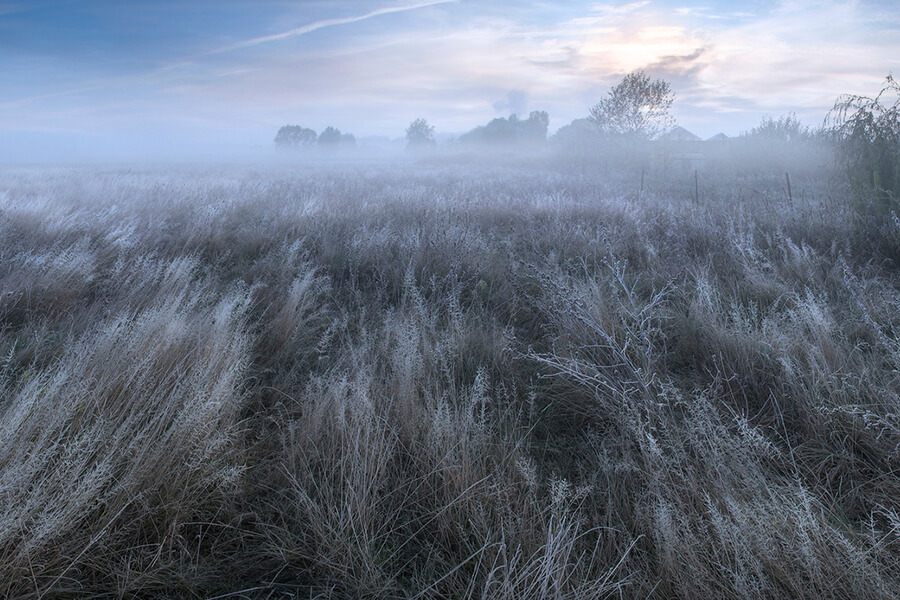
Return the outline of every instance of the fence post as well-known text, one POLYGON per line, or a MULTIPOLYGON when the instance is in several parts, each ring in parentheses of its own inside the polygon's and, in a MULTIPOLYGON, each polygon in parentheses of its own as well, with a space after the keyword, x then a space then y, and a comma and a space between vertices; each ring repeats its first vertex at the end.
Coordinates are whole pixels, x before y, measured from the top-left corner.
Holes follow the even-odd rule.
POLYGON ((698 170, 695 169, 694 176, 694 199, 695 203, 699 204, 699 181, 698 170))

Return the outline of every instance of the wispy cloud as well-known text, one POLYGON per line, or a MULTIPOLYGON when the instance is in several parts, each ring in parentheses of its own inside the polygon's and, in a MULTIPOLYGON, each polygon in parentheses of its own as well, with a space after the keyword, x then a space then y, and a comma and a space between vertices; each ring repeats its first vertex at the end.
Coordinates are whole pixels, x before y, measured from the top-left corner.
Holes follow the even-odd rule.
MULTIPOLYGON (((161 65, 147 72, 121 76, 102 77, 86 84, 43 94, 35 94, 0 103, 0 109, 7 109, 29 105, 40 101, 94 91, 117 87, 121 88, 137 85, 150 85, 154 82, 161 83, 167 74, 179 71, 202 73, 202 79, 206 80, 243 74, 263 67, 251 69, 242 66, 228 67, 216 73, 210 73, 208 66, 203 65, 203 58, 300 36, 325 28, 355 23, 381 16, 415 10, 437 5, 457 2, 460 0, 426 0, 420 2, 383 7, 363 14, 354 16, 319 20, 297 28, 275 34, 253 38, 183 58, 174 62, 161 65)), ((0 17, 5 13, 21 12, 32 9, 24 5, 0 4, 0 17)))
POLYGON ((641 9, 651 4, 650 0, 640 0, 640 1, 624 4, 614 4, 598 3, 591 6, 591 11, 594 12, 606 15, 624 15, 632 13, 641 9))
POLYGON ((355 23, 367 20, 379 16, 419 9, 436 5, 455 2, 459 0, 431 0, 425 2, 380 8, 361 15, 320 20, 303 26, 279 33, 253 38, 212 50, 207 54, 217 54, 255 46, 272 42, 280 41, 308 34, 318 30, 330 27, 355 23))
POLYGON ((430 0, 369 0, 366 9, 351 0, 339 3, 304 3, 305 25, 293 28, 297 16, 278 2, 252 23, 198 24, 210 42, 184 44, 185 52, 149 53, 141 64, 158 66, 123 73, 61 58, 47 63, 21 54, 17 63, 0 54, 0 128, 72 126, 117 135, 137 122, 154 133, 167 126, 181 136, 206 139, 196 131, 248 131, 247 140, 267 140, 272 129, 293 121, 318 130, 329 124, 357 134, 398 135, 412 118, 424 116, 442 132, 465 131, 501 113, 548 110, 553 129, 581 116, 627 73, 639 68, 670 82, 676 93, 675 116, 698 134, 737 133, 756 125, 763 114, 776 115, 792 111, 811 124, 823 116, 839 93, 871 93, 889 71, 900 72, 900 9, 889 3, 874 11, 868 0, 822 3, 811 0, 774 0, 754 14, 736 14, 724 0, 681 0, 679 10, 664 2, 565 3, 560 0, 537 0, 518 10, 508 1, 494 4, 430 0), (315 44, 278 43, 331 27, 315 44), (362 32, 342 26, 382 17, 362 32), (339 13, 357 6, 358 14, 339 13), (253 38, 260 31, 277 32, 253 38))
POLYGON ((49 93, 36 95, 17 99, 12 101, 4 102, 0 102, 0 109, 6 109, 20 107, 36 102, 76 94, 98 90, 105 88, 105 85, 90 85, 88 86, 75 88, 49 93))
MULTIPOLYGON (((674 16, 651 3, 637 2, 620 6, 601 5, 585 11, 586 19, 571 15, 542 27, 517 22, 513 14, 482 16, 465 9, 470 18, 456 29, 387 29, 311 51, 300 48, 273 47, 252 55, 234 54, 255 70, 216 81, 208 79, 180 90, 187 96, 203 98, 204 106, 237 98, 258 113, 301 119, 313 127, 334 121, 349 129, 364 127, 387 133, 406 117, 425 115, 442 130, 469 129, 501 111, 549 110, 554 127, 580 116, 626 73, 641 68, 670 82, 677 93, 679 115, 702 122, 725 121, 708 127, 735 133, 756 124, 762 115, 796 111, 813 122, 841 92, 869 89, 855 86, 868 77, 874 86, 897 54, 889 51, 899 44, 867 33, 860 6, 827 6, 824 21, 813 20, 814 7, 793 2, 751 20, 695 18, 691 15, 674 16), (520 92, 522 102, 509 102, 509 90, 520 92), (366 105, 364 121, 358 119, 360 105, 366 105), (300 71, 306 75, 299 80, 291 74, 300 71)), ((318 21, 301 29, 246 41, 245 47, 383 13, 377 10, 355 18, 318 21)))

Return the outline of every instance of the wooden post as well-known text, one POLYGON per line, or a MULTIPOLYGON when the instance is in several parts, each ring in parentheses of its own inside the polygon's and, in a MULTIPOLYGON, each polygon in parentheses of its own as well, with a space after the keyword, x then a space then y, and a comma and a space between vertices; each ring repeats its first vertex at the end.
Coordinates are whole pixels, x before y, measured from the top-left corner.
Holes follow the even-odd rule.
POLYGON ((694 180, 695 178, 694 184, 695 182, 694 191, 694 199, 695 203, 699 204, 699 179, 698 172, 695 168, 694 176, 695 174, 694 180))
POLYGON ((644 186, 645 169, 642 166, 641 177, 639 196, 639 199, 641 199, 643 194, 644 186))
POLYGON ((791 182, 789 172, 785 173, 787 188, 787 194, 789 202, 792 204, 793 201, 792 194, 791 182))

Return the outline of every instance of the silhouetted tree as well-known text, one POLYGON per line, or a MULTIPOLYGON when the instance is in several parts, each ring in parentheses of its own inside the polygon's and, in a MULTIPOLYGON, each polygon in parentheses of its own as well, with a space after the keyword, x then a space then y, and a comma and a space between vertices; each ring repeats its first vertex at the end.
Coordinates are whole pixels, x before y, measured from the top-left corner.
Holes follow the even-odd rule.
POLYGON ((839 97, 829 114, 827 122, 831 125, 833 134, 837 142, 838 156, 846 168, 852 184, 860 191, 872 190, 883 198, 891 208, 895 210, 897 200, 900 196, 900 84, 889 74, 876 97, 846 95, 839 97))
POLYGON ((503 144, 515 141, 516 137, 516 127, 518 119, 515 115, 511 115, 509 119, 501 118, 495 118, 486 125, 483 132, 483 141, 494 144, 503 144))
POLYGON ((674 126, 675 122, 668 112, 674 100, 674 95, 668 83, 660 79, 653 80, 641 70, 625 75, 621 83, 611 89, 608 96, 590 109, 590 117, 605 134, 624 135, 648 139, 654 138, 674 126))
POLYGON ((595 121, 589 118, 583 118, 574 120, 569 124, 562 127, 555 133, 551 141, 558 144, 564 150, 574 152, 584 151, 596 145, 600 136, 600 131, 595 121))
POLYGON ((339 129, 331 126, 327 126, 318 137, 318 144, 322 146, 336 146, 340 144, 342 140, 342 135, 339 129))
POLYGON ((484 138, 485 126, 481 125, 483 126, 478 126, 471 130, 463 134, 459 138, 460 143, 482 143, 485 141, 484 138))
POLYGON ((771 141, 788 142, 788 143, 808 140, 813 136, 808 126, 803 125, 793 112, 775 119, 769 116, 764 116, 759 126, 753 128, 746 134, 749 136, 763 138, 771 141))
POLYGON ((313 145, 317 140, 317 135, 314 130, 295 125, 286 125, 279 129, 273 142, 280 148, 294 148, 313 145))
POLYGON ((342 134, 340 130, 332 126, 327 126, 318 137, 318 143, 320 147, 328 149, 347 148, 356 147, 356 139, 352 134, 346 133, 342 134))
POLYGON ((764 116, 758 125, 723 144, 716 150, 707 153, 707 166, 719 168, 732 169, 743 175, 772 175, 784 177, 815 173, 822 164, 830 160, 832 148, 827 139, 827 134, 821 129, 812 129, 800 121, 793 112, 778 117, 764 116))
POLYGON ((509 145, 517 143, 541 143, 546 141, 549 124, 549 114, 545 111, 532 111, 528 119, 522 120, 515 113, 506 118, 495 118, 485 125, 477 127, 460 137, 460 141, 466 143, 475 142, 496 145, 509 145))
POLYGON ((416 150, 420 150, 434 147, 436 144, 434 137, 434 127, 428 124, 426 120, 422 118, 418 118, 410 123, 406 131, 407 145, 407 149, 416 150))
POLYGON ((549 125, 549 114, 545 111, 532 111, 528 119, 517 123, 518 134, 518 138, 522 141, 533 143, 546 142, 549 125))

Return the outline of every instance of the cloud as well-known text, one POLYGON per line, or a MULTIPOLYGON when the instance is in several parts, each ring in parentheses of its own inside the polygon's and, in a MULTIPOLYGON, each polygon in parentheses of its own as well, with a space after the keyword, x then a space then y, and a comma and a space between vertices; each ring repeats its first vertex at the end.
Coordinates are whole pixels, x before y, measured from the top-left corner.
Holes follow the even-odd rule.
POLYGON ((358 16, 327 19, 322 20, 283 32, 249 39, 210 51, 209 54, 217 54, 293 38, 311 33, 324 28, 355 23, 379 16, 413 10, 457 1, 459 0, 431 0, 412 4, 380 8, 358 16))
POLYGON ((824 3, 807 0, 786 0, 777 2, 759 14, 733 13, 730 8, 688 7, 678 10, 661 10, 658 5, 639 4, 601 7, 604 14, 564 22, 560 33, 582 41, 571 64, 576 65, 574 76, 612 86, 625 73, 641 68, 670 82, 676 93, 676 113, 722 119, 722 127, 746 128, 765 113, 776 114, 794 111, 810 122, 820 120, 839 94, 849 91, 865 92, 877 88, 888 71, 900 68, 900 38, 896 37, 900 18, 899 10, 873 10, 868 2, 824 3))
POLYGON ((852 86, 868 78, 875 86, 888 69, 870 66, 896 55, 897 42, 871 35, 857 6, 820 8, 795 4, 750 20, 677 17, 643 1, 619 7, 599 6, 589 20, 569 19, 537 28, 518 23, 512 15, 479 17, 469 13, 462 25, 451 28, 415 28, 369 33, 326 49, 280 49, 250 57, 230 71, 253 71, 181 88, 180 93, 204 98, 204 103, 242 102, 256 111, 307 118, 311 127, 325 119, 344 120, 346 129, 387 132, 395 120, 422 113, 441 129, 464 130, 501 112, 523 113, 527 106, 549 111, 556 125, 580 116, 626 73, 641 68, 670 82, 677 96, 675 110, 692 118, 723 119, 715 128, 736 132, 753 126, 764 113, 777 114, 795 110, 802 116, 823 115, 840 92, 869 90, 852 86), (822 46, 835 39, 829 52, 822 46))
POLYGON ((676 88, 683 87, 692 87, 702 74, 703 70, 710 64, 709 47, 700 47, 687 54, 661 56, 657 61, 648 64, 643 69, 653 76, 664 79, 676 88))
MULTIPOLYGON (((670 82, 677 96, 673 110, 686 127, 706 136, 721 130, 731 134, 751 128, 765 113, 776 115, 794 111, 809 123, 821 118, 841 92, 874 93, 889 70, 900 71, 900 43, 896 34, 898 10, 870 11, 860 3, 826 4, 789 0, 762 14, 735 18, 730 8, 677 11, 646 2, 588 8, 541 2, 546 12, 524 18, 518 12, 459 2, 446 10, 413 12, 403 19, 385 19, 373 27, 354 29, 352 36, 331 35, 316 45, 276 43, 319 30, 448 2, 450 0, 412 1, 408 4, 385 7, 355 16, 325 19, 267 36, 255 37, 192 56, 174 66, 123 77, 65 80, 71 91, 58 93, 31 83, 24 101, 0 104, 0 119, 7 124, 27 123, 48 127, 77 123, 88 129, 116 131, 124 122, 167 123, 186 131, 226 124, 268 139, 271 128, 290 122, 318 129, 330 124, 356 134, 400 135, 411 118, 422 115, 443 132, 465 131, 502 113, 548 110, 554 128, 581 116, 627 73, 641 68, 670 82), (56 110, 77 105, 79 114, 56 110), (105 103, 111 96, 119 103, 114 107, 105 103), (710 123, 707 133, 695 124, 710 123)), ((62 72, 49 80, 62 89, 62 72)))
POLYGON ((738 26, 713 32, 710 42, 710 62, 700 81, 717 87, 725 94, 756 99, 760 105, 776 110, 812 108, 824 110, 840 93, 867 89, 900 64, 900 46, 895 35, 885 35, 871 22, 864 6, 858 3, 826 5, 801 1, 785 2, 770 15, 738 26))
POLYGON ((527 93, 523 90, 510 90, 507 94, 505 99, 496 101, 493 104, 494 109, 499 113, 506 113, 520 115, 524 115, 527 105, 527 93))
POLYGON ((599 13, 603 15, 626 15, 631 14, 651 4, 650 0, 640 0, 640 1, 624 4, 616 4, 598 3, 591 5, 590 9, 592 12, 599 13))

